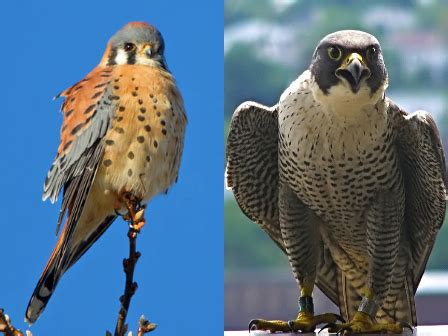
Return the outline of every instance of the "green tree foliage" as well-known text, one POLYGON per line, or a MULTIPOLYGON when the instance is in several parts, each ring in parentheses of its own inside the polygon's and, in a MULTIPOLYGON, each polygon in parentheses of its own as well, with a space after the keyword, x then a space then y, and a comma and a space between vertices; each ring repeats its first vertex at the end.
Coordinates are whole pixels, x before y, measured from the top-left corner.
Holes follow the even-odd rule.
POLYGON ((258 225, 252 222, 243 214, 234 200, 230 200, 224 202, 225 226, 224 234, 225 242, 225 271, 234 271, 248 269, 259 269, 273 267, 289 267, 287 258, 272 240, 260 229, 258 225))
POLYGON ((289 73, 287 68, 280 64, 275 63, 267 59, 260 59, 256 55, 253 47, 241 44, 237 44, 226 54, 225 61, 225 103, 224 105, 226 118, 230 118, 233 112, 238 105, 244 101, 249 100, 253 100, 268 105, 273 105, 278 101, 280 94, 284 91, 294 75, 289 73))

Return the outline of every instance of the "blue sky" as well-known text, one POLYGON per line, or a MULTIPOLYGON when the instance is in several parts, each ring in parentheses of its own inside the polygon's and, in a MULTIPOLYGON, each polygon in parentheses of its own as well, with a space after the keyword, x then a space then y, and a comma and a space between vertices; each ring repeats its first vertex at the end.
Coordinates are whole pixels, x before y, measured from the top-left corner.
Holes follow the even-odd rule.
MULTIPOLYGON (((176 78, 184 99, 189 120, 184 153, 178 184, 165 196, 159 196, 150 203, 147 213, 147 223, 138 240, 138 250, 142 252, 135 274, 139 287, 131 305, 128 320, 133 331, 142 312, 159 326, 153 335, 212 335, 223 332, 223 209, 222 205, 223 157, 223 18, 222 1, 90 1, 72 2, 52 1, 8 1, 3 4, 0 19, 2 42, 0 57, 2 72, 0 83, 2 124, 0 138, 2 144, 0 172, 0 230, 1 248, 0 305, 12 317, 14 324, 22 330, 26 328, 23 319, 26 305, 57 239, 54 234, 59 205, 41 201, 42 184, 56 152, 62 115, 58 112, 61 101, 52 101, 53 96, 81 79, 99 62, 109 37, 129 21, 145 21, 158 27, 165 39, 167 64, 176 78)), ((65 274, 42 317, 31 329, 34 335, 104 335, 106 329, 113 331, 119 307, 118 298, 123 291, 124 281, 122 261, 128 252, 127 225, 119 219, 81 260, 65 274)))

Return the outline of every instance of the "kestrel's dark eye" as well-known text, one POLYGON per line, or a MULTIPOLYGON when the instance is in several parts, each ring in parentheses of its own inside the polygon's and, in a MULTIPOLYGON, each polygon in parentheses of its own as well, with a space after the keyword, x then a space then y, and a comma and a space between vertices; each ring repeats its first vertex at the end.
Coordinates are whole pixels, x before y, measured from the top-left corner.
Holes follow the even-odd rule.
POLYGON ((131 43, 126 43, 124 46, 124 50, 127 52, 129 52, 135 49, 136 48, 135 44, 131 43))
POLYGON ((376 48, 372 46, 367 49, 367 57, 369 60, 373 60, 376 56, 377 54, 377 50, 376 48))
POLYGON ((334 61, 339 61, 341 59, 342 53, 340 49, 340 48, 332 46, 333 47, 329 47, 327 51, 328 52, 328 56, 334 61))

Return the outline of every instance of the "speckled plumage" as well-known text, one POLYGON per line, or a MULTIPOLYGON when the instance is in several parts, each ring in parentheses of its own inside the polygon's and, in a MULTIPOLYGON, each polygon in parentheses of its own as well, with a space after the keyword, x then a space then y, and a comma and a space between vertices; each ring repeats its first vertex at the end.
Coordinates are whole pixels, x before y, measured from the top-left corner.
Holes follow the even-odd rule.
MULTIPOLYGON (((437 233, 444 219, 446 174, 444 155, 437 129, 430 115, 422 111, 408 115, 383 94, 387 84, 387 73, 380 71, 378 78, 355 91, 337 79, 320 81, 314 74, 325 76, 323 72, 307 70, 283 93, 278 104, 271 108, 250 102, 243 103, 236 111, 232 120, 227 147, 227 182, 243 212, 260 225, 288 256, 294 274, 300 286, 313 287, 315 282, 338 307, 346 320, 352 319, 367 288, 371 289, 380 308, 376 315, 376 320, 385 324, 403 320, 416 325, 414 297, 437 233)), ((322 44, 327 48, 329 39, 324 39, 318 47, 310 69, 320 68, 318 51, 322 44)), ((347 49, 362 52, 364 45, 358 47, 350 45, 347 49)), ((377 43, 370 36, 367 43, 377 43)))
POLYGON ((82 80, 60 94, 65 100, 62 107, 64 118, 61 130, 61 139, 56 158, 46 178, 43 197, 56 201, 60 191, 64 188, 64 196, 58 223, 58 228, 67 213, 67 219, 57 244, 30 300, 25 317, 31 324, 39 317, 64 272, 74 264, 104 232, 117 217, 116 209, 125 209, 120 195, 128 193, 144 204, 157 194, 166 191, 177 179, 182 153, 186 119, 182 98, 170 73, 167 69, 163 56, 164 44, 161 35, 155 28, 144 23, 130 23, 111 38, 100 64, 82 80))

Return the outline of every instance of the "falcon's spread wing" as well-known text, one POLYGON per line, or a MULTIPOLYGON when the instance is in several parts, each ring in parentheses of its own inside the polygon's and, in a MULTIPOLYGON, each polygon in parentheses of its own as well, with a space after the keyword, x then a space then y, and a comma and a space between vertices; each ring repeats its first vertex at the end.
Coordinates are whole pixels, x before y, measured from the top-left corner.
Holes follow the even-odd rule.
MULTIPOLYGON (((279 180, 278 165, 278 118, 277 105, 271 108, 252 102, 245 102, 237 108, 232 119, 227 144, 227 160, 226 179, 227 187, 232 190, 238 204, 247 217, 258 224, 282 250, 286 252, 280 229, 278 203, 278 184, 279 180)), ((339 307, 338 286, 338 281, 341 276, 327 248, 324 247, 321 252, 321 266, 319 264, 316 285, 339 307)))
POLYGON ((405 211, 405 226, 410 239, 411 257, 409 268, 411 275, 414 295, 419 284, 435 241, 436 235, 444 221, 446 204, 446 187, 448 183, 444 152, 437 127, 431 116, 426 111, 418 111, 411 114, 407 114, 390 101, 390 111, 394 116, 397 138, 398 153, 404 178, 406 206, 405 211))

